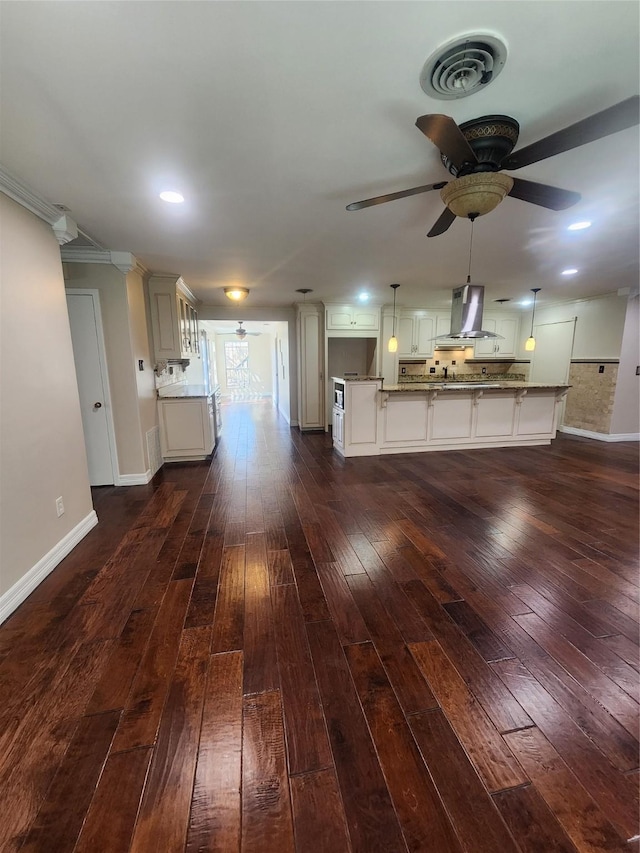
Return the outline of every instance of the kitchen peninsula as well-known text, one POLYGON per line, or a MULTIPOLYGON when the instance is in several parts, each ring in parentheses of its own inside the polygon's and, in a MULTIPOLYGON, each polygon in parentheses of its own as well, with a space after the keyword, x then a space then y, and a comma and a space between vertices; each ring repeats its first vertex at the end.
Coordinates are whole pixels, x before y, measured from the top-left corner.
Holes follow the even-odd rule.
POLYGON ((453 380, 442 382, 412 383, 383 386, 383 380, 375 377, 333 377, 333 446, 344 457, 444 450, 522 446, 549 444, 555 436, 559 407, 568 390, 568 385, 550 385, 520 381, 453 380))

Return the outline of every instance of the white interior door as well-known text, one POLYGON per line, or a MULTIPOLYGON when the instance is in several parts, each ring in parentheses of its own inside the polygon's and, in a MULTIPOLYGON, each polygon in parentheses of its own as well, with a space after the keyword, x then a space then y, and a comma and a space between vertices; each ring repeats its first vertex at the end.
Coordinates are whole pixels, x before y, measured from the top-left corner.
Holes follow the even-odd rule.
MULTIPOLYGON (((575 318, 568 321, 537 325, 533 328, 536 344, 531 363, 529 381, 534 382, 554 384, 564 384, 568 382, 575 330, 575 318)), ((565 401, 563 400, 557 423, 562 424, 564 415, 565 401)))
POLYGON ((81 410, 90 483, 93 486, 115 484, 115 451, 103 334, 98 295, 97 291, 78 291, 68 290, 66 294, 81 410))

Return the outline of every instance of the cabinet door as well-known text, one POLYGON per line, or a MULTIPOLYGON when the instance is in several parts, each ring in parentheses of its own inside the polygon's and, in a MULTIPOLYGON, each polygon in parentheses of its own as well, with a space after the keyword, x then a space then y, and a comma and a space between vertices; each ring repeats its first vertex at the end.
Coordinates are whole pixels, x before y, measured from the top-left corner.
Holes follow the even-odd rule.
POLYGON ((414 356, 414 319, 410 316, 402 316, 397 319, 396 328, 396 333, 398 341, 398 356, 414 356))
POLYGON ((416 355, 424 358, 433 356, 434 339, 434 322, 432 317, 421 317, 419 316, 414 319, 414 342, 416 355))
POLYGON ((159 400, 161 440, 163 456, 168 457, 186 456, 206 453, 206 427, 201 402, 197 400, 159 400))
POLYGON ((175 359, 181 357, 181 341, 180 326, 177 303, 173 293, 157 291, 151 291, 150 296, 150 302, 155 358, 160 359, 175 359))
POLYGON ((379 309, 355 308, 353 310, 353 320, 352 327, 356 330, 379 330, 379 309))
POLYGON ((498 339, 496 342, 496 355, 501 356, 515 356, 516 352, 516 345, 519 328, 519 320, 516 318, 504 318, 499 321, 498 328, 498 333, 502 336, 502 340, 498 339))
MULTIPOLYGON (((478 340, 475 344, 474 353, 475 358, 483 357, 490 358, 495 357, 496 353, 496 339, 490 338, 478 340)), ((482 328, 486 331, 497 333, 497 323, 495 319, 483 317, 482 328)))
MULTIPOLYGON (((321 314, 311 306, 300 309, 298 320, 298 419, 300 429, 314 429, 325 428, 323 403, 324 385, 322 374, 322 349, 321 314)), ((327 409, 327 419, 331 410, 327 409)))
POLYGON ((328 306, 326 310, 326 325, 327 329, 339 330, 342 329, 353 329, 353 316, 351 306, 328 306))

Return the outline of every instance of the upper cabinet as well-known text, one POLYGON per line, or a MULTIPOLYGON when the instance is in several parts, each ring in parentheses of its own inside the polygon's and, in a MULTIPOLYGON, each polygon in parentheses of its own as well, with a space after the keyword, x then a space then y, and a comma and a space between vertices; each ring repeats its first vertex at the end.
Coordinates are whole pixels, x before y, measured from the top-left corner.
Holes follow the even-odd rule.
POLYGON ((378 331, 380 326, 380 310, 378 306, 362 306, 339 304, 326 304, 326 330, 347 331, 378 331))
MULTIPOLYGON (((451 330, 451 311, 447 312, 440 312, 436 314, 436 334, 440 339, 440 336, 448 336, 451 330)), ((435 341, 435 346, 454 346, 461 349, 473 343, 468 341, 447 337, 435 341)))
POLYGON ((435 324, 433 315, 428 315, 423 311, 403 311, 397 321, 398 358, 430 358, 433 354, 435 331, 435 324))
POLYGON ((190 359, 199 356, 199 333, 198 328, 197 301, 181 277, 172 276, 152 276, 149 280, 149 288, 150 308, 155 360, 190 359))
POLYGON ((487 331, 495 333, 501 336, 500 338, 479 340, 475 342, 474 358, 503 359, 516 356, 520 323, 519 317, 492 315, 485 312, 483 319, 482 328, 487 331))

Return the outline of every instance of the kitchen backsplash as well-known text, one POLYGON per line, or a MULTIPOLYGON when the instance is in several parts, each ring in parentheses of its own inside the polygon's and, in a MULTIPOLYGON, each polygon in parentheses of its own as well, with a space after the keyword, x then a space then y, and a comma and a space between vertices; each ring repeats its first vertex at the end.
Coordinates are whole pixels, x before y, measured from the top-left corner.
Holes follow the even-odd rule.
MULTIPOLYGON (((460 380, 468 382, 472 382, 476 381, 480 382, 485 381, 489 378, 498 381, 527 381, 527 377, 526 373, 507 373, 488 370, 484 374, 479 370, 470 371, 472 370, 456 371, 455 367, 452 369, 448 369, 447 380, 460 380)), ((405 383, 409 384, 414 383, 443 382, 443 373, 441 369, 437 372, 432 374, 417 373, 411 374, 399 375, 398 380, 400 384, 405 383)))
POLYGON ((185 367, 190 362, 174 362, 170 363, 161 361, 156 364, 155 371, 155 388, 159 389, 169 385, 180 383, 186 381, 186 372, 185 367))

